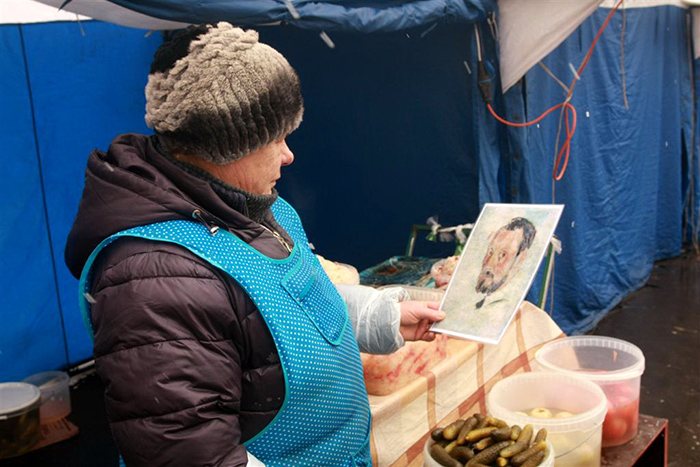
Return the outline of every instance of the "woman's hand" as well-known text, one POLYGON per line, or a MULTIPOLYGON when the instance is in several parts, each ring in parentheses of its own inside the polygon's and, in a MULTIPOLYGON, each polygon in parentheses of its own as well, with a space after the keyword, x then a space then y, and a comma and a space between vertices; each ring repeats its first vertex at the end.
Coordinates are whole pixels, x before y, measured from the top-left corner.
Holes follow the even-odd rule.
POLYGON ((439 310, 439 302, 435 301, 404 301, 399 304, 401 313, 400 332, 405 341, 416 341, 420 340, 427 341, 431 341, 435 339, 435 333, 428 331, 432 324, 445 318, 445 313, 439 310))

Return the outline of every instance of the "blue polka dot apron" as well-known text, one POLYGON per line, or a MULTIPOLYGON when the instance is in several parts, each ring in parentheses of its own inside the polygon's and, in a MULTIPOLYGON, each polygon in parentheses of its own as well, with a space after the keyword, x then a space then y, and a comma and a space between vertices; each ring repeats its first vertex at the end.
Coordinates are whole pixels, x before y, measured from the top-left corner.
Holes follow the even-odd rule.
POLYGON ((244 443, 248 451, 268 466, 371 466, 369 442, 371 418, 358 347, 349 320, 346 305, 327 276, 310 248, 300 220, 293 208, 281 198, 271 207, 275 218, 294 240, 294 248, 287 259, 277 260, 266 257, 234 235, 222 229, 213 234, 201 223, 186 221, 169 221, 135 228, 120 232, 103 241, 91 255, 83 270, 80 281, 80 305, 88 329, 92 336, 89 301, 91 267, 100 250, 121 237, 130 236, 179 244, 233 277, 247 293, 263 316, 275 341, 284 374, 286 391, 282 408, 272 422, 256 436, 244 443))

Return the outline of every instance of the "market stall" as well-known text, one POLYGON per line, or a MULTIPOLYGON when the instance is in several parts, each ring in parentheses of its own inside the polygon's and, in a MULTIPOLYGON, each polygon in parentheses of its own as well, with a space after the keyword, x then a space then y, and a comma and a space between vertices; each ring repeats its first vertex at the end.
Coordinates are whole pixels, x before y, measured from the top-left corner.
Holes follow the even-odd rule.
MULTIPOLYGON (((93 17, 126 26, 170 30, 195 22, 234 18, 263 30, 262 35, 292 59, 309 88, 307 129, 294 142, 308 156, 281 191, 298 209, 318 250, 362 269, 396 252, 407 226, 438 212, 449 221, 473 220, 485 202, 553 203, 557 187, 557 201, 568 205, 557 233, 565 242, 549 307, 546 293, 555 254, 551 246, 546 264, 497 346, 441 336, 432 344, 410 344, 392 356, 362 356, 372 416, 371 449, 375 466, 420 466, 431 430, 488 410, 486 397, 497 383, 534 369, 535 353, 547 343, 590 329, 624 294, 644 284, 653 260, 678 253, 682 234, 696 235, 697 164, 693 166, 699 131, 687 92, 694 88, 690 50, 690 14, 670 1, 653 12, 629 9, 627 20, 610 14, 612 5, 592 1, 562 6, 545 41, 534 48, 519 39, 529 31, 517 19, 521 2, 501 2, 504 22, 498 22, 495 1, 415 2, 368 9, 363 1, 344 8, 333 2, 275 2, 268 8, 253 8, 243 2, 198 2, 198 9, 159 10, 158 2, 53 0, 42 2, 84 14, 71 32, 58 22, 33 28, 12 23, 2 26, 3 44, 14 67, 1 79, 21 91, 5 101, 3 143, 19 156, 31 151, 33 158, 18 157, 5 197, 9 223, 30 222, 28 233, 3 228, 9 268, 3 272, 8 309, 26 311, 14 314, 0 333, 0 382, 48 369, 76 367, 93 353, 76 306, 76 281, 63 268, 63 246, 77 202, 85 154, 116 128, 141 129, 141 82, 134 78, 146 64, 161 38, 89 19, 93 17), (521 129, 501 127, 487 110, 521 122, 532 118, 563 99, 579 106, 579 137, 567 133, 565 145, 585 157, 573 158, 566 184, 556 185, 549 176, 558 169, 548 155, 561 144, 554 124, 521 129), (601 39, 602 56, 591 63, 607 71, 579 84, 580 93, 563 97, 554 76, 581 71, 574 66, 611 16, 613 28, 630 27, 627 39, 601 39), (482 104, 476 70, 483 63, 493 90, 493 109, 482 104), (644 48, 656 47, 673 65, 658 68, 638 58, 644 48), (94 121, 95 128, 78 128, 56 101, 72 102, 80 121, 94 121), (618 88, 617 53, 627 46, 627 83, 618 88), (645 118, 626 115, 629 106, 643 106, 645 118), (137 52, 123 68, 123 45, 137 52), (57 84, 56 76, 71 71, 71 85, 57 84), (46 30, 63 40, 45 45, 46 30), (646 69, 655 69, 654 79, 639 80, 646 69), (653 37, 641 29, 673 30, 653 37), (115 110, 104 114, 93 102, 100 102, 115 110), (611 104, 598 103, 599 89, 611 104), (89 78, 95 69, 105 84, 89 78), (664 90, 649 99, 650 87, 664 90)), ((391 274, 407 272, 408 291, 417 300, 441 300, 440 283, 430 272, 443 257, 410 258, 382 262, 384 282, 362 282, 374 286, 392 285, 391 274)), ((532 8, 527 11, 542 20, 542 12, 532 8)))

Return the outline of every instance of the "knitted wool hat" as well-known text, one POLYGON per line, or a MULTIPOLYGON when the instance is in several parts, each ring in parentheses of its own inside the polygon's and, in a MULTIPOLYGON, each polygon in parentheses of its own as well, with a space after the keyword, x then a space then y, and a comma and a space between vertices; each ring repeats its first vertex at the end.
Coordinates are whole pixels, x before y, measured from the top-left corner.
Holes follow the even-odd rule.
POLYGON ((303 113, 303 104, 298 76, 284 57, 273 48, 258 41, 258 33, 251 30, 245 31, 224 21, 215 25, 203 25, 189 28, 161 46, 156 53, 146 87, 146 124, 157 132, 165 149, 171 152, 195 156, 220 164, 230 163, 289 134, 300 125, 303 113))

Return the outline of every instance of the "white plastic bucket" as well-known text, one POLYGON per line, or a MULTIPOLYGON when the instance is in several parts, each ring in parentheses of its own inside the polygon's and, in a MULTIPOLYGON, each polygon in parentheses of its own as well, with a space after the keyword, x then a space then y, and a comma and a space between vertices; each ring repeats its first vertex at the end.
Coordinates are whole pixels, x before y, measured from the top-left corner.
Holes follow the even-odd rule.
POLYGON ((547 440, 552 445, 555 455, 555 463, 556 467, 569 466, 580 466, 595 467, 600 465, 602 430, 602 425, 607 409, 607 402, 603 391, 595 384, 580 377, 559 373, 536 372, 514 375, 504 379, 495 384, 487 396, 487 410, 489 414, 505 421, 510 425, 524 426, 530 424, 537 430, 545 427, 548 432, 547 440), (564 411, 572 415, 565 418, 538 418, 528 415, 534 408, 546 408, 553 411, 564 411))
POLYGON ((641 378, 645 367, 645 359, 643 353, 637 346, 619 339, 600 336, 575 336, 552 341, 541 348, 536 355, 536 360, 542 370, 580 376, 599 385, 604 392, 608 401, 608 411, 603 425, 602 446, 618 446, 631 440, 637 435, 641 378))

